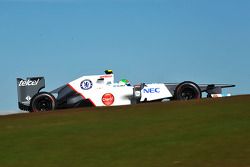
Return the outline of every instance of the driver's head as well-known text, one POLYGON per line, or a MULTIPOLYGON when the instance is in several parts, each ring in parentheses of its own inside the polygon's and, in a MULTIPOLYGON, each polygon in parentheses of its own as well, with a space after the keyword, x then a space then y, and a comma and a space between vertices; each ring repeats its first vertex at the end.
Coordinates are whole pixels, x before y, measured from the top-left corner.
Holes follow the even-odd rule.
POLYGON ((119 81, 119 85, 122 85, 131 86, 130 82, 126 79, 123 79, 119 81))

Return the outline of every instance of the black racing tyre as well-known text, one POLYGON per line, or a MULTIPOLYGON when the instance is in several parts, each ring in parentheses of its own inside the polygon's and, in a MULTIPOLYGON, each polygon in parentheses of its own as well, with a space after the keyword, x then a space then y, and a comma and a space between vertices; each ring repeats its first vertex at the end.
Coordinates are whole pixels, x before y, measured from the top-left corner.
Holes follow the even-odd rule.
POLYGON ((199 86, 193 82, 189 81, 186 81, 181 83, 176 87, 174 97, 177 100, 183 100, 200 99, 202 96, 201 91, 199 86))
POLYGON ((41 112, 54 110, 56 106, 56 102, 55 97, 51 94, 47 92, 41 92, 37 94, 31 99, 30 108, 31 106, 31 112, 41 112))

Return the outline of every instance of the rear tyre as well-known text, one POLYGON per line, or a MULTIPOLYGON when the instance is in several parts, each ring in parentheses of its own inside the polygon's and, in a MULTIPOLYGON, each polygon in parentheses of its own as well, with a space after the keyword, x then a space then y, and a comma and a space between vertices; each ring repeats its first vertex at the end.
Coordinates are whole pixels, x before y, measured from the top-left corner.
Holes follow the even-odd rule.
POLYGON ((176 87, 175 92, 174 98, 177 100, 187 100, 196 99, 200 99, 202 95, 201 92, 201 91, 198 85, 193 82, 189 81, 186 81, 181 83, 176 87))
POLYGON ((47 92, 41 92, 37 94, 32 98, 31 103, 31 112, 41 112, 50 111, 55 109, 56 103, 55 97, 51 94, 47 92))

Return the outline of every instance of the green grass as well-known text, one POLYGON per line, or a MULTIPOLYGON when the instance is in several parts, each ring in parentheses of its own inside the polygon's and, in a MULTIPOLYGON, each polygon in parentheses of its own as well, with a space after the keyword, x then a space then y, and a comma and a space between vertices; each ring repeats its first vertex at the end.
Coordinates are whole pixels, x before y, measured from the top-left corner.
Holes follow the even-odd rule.
POLYGON ((0 117, 0 166, 3 167, 38 167, 42 166, 51 167, 67 167, 71 166, 92 167, 129 167, 133 166, 150 167, 156 167, 160 166, 165 167, 177 166, 186 167, 250 167, 250 96, 235 96, 237 97, 176 102, 144 104, 132 106, 118 107, 94 108, 86 108, 43 113, 20 114, 0 117))

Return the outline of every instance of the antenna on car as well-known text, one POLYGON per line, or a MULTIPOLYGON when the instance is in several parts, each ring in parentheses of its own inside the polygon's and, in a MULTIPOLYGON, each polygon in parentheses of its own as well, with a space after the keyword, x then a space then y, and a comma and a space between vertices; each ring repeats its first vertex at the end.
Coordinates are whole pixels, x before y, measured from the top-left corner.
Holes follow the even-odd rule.
POLYGON ((105 70, 105 74, 113 74, 113 71, 111 70, 105 70))

